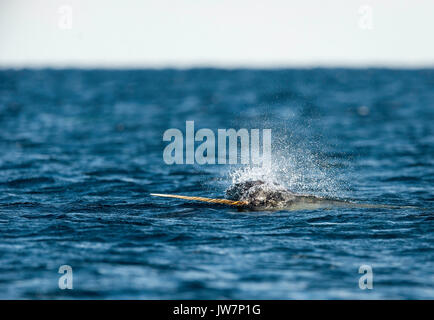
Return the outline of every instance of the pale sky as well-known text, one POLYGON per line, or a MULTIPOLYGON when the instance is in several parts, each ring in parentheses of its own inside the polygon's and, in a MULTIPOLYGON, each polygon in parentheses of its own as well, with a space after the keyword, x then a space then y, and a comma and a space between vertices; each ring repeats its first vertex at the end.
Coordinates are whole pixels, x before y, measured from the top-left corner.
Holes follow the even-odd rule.
POLYGON ((434 0, 373 0, 369 1, 347 0, 169 0, 0 0, 0 67, 181 67, 204 66, 230 67, 366 66, 434 67, 434 0))

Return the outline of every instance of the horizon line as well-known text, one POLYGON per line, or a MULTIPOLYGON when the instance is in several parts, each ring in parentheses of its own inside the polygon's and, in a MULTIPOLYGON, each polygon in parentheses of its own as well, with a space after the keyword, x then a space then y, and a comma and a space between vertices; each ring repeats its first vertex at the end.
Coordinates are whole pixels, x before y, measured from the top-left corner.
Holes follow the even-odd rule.
POLYGON ((145 63, 141 64, 116 64, 118 63, 108 64, 88 63, 82 64, 70 63, 60 64, 30 63, 20 64, 0 63, 0 70, 12 70, 32 69, 39 70, 44 69, 63 70, 67 69, 90 70, 164 70, 172 69, 177 70, 202 69, 219 69, 223 70, 246 69, 269 70, 292 69, 400 69, 404 70, 421 69, 434 69, 434 62, 430 63, 415 64, 395 63, 368 63, 364 64, 336 63, 328 63, 330 64, 318 63, 276 64, 238 64, 216 63, 193 63, 189 64, 185 63, 177 64, 168 63, 154 64, 145 63))

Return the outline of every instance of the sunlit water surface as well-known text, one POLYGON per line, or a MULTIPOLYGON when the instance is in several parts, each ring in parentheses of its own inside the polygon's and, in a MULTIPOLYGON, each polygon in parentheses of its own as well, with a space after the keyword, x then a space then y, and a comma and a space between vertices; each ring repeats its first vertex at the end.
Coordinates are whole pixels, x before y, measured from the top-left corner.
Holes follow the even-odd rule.
POLYGON ((201 70, 127 71, 33 70, 0 71, 0 298, 225 299, 320 299, 434 298, 433 209, 434 189, 434 71, 316 69, 312 70, 201 70), (185 120, 194 120, 197 128, 261 128, 272 128, 274 166, 268 172, 223 165, 166 165, 163 160, 163 132, 170 128, 185 129, 185 120), (408 206, 404 208, 345 208, 268 212, 238 212, 236 208, 149 197, 150 192, 222 197, 226 188, 238 179, 255 178, 262 175, 277 180, 294 191, 364 203, 408 206), (370 265, 374 273, 373 290, 359 289, 360 265, 370 265), (70 265, 73 270, 73 290, 59 290, 60 265, 70 265))

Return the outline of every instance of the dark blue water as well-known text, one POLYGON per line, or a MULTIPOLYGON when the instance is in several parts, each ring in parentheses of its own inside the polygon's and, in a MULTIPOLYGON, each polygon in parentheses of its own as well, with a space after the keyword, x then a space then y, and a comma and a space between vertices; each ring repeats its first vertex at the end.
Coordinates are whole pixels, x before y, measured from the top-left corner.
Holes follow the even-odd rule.
POLYGON ((357 70, 331 69, 262 71, 197 69, 182 71, 171 70, 115 71, 93 70, 0 70, 0 298, 227 299, 249 299, 434 298, 434 201, 434 70, 357 70), (221 197, 240 167, 219 165, 166 165, 163 161, 163 132, 171 127, 185 130, 185 120, 194 120, 197 128, 272 128, 274 169, 278 181, 295 191, 364 203, 408 206, 400 208, 345 208, 268 212, 239 212, 234 208, 150 197, 149 192, 221 197), (59 267, 66 264, 73 268, 73 290, 58 289, 59 267), (374 276, 372 291, 359 289, 360 265, 371 265, 374 276))

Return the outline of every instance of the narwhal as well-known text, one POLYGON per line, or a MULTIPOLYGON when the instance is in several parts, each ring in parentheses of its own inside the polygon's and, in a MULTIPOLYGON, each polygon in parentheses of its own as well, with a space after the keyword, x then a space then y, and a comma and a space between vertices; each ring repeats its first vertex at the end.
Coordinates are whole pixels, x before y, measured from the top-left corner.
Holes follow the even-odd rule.
POLYGON ((235 183, 226 190, 226 195, 227 199, 220 199, 190 196, 167 194, 151 193, 152 196, 167 197, 181 199, 236 206, 241 210, 245 209, 257 211, 274 210, 303 210, 324 208, 339 207, 377 208, 391 208, 391 206, 354 203, 348 201, 332 199, 312 195, 295 193, 287 189, 281 185, 273 182, 265 182, 261 180, 250 180, 242 182, 235 183))

